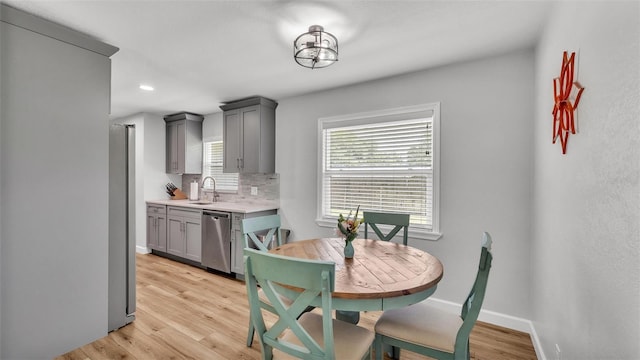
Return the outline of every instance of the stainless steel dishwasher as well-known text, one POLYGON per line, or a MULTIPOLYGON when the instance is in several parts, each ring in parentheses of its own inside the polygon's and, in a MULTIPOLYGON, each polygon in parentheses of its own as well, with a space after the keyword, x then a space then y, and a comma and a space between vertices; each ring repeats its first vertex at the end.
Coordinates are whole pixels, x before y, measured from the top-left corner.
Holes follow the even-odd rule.
POLYGON ((230 213, 204 210, 203 213, 202 238, 202 248, 201 261, 202 265, 212 269, 227 273, 231 273, 231 246, 230 242, 231 232, 231 217, 230 213))

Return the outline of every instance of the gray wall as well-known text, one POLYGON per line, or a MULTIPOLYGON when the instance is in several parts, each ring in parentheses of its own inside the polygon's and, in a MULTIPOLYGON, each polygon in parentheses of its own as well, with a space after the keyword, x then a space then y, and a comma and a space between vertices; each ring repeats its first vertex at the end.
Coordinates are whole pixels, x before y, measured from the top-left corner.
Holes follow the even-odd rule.
POLYGON ((560 346, 562 359, 608 359, 627 360, 640 359, 640 175, 640 3, 635 2, 562 2, 553 12, 537 52, 536 87, 534 213, 532 251, 532 288, 533 320, 548 359, 556 359, 555 343, 560 346), (569 137, 567 154, 562 156, 559 144, 551 144, 552 124, 552 78, 558 76, 564 50, 580 52, 577 60, 578 80, 585 88, 578 110, 579 133, 569 137))
POLYGON ((2 248, 0 262, 1 273, 2 315, 0 345, 2 359, 44 359, 53 357, 101 337, 107 333, 108 227, 108 120, 110 88, 110 61, 108 57, 6 23, 0 22, 1 83, 0 168, 0 215, 2 248))
POLYGON ((439 241, 410 239, 410 245, 429 251, 442 260, 445 271, 435 297, 458 303, 463 301, 475 277, 480 250, 480 238, 483 230, 493 234, 495 257, 485 303, 487 309, 513 316, 527 318, 531 317, 530 288, 530 206, 531 202, 534 57, 532 49, 507 55, 418 72, 348 87, 281 100, 277 109, 276 171, 280 174, 281 210, 284 226, 292 229, 292 240, 332 235, 334 230, 316 226, 317 118, 441 101, 441 230, 444 235, 439 241))

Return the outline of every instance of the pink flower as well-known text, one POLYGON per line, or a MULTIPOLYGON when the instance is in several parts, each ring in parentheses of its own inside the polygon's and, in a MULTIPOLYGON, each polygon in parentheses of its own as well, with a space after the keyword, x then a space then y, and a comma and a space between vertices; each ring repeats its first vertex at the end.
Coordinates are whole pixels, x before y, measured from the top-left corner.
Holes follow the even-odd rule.
POLYGON ((359 205, 356 211, 355 216, 351 219, 351 211, 346 219, 341 213, 338 219, 338 223, 337 232, 340 236, 349 237, 349 235, 357 235, 357 231, 360 225, 364 220, 363 218, 359 219, 357 218, 359 211, 359 205))

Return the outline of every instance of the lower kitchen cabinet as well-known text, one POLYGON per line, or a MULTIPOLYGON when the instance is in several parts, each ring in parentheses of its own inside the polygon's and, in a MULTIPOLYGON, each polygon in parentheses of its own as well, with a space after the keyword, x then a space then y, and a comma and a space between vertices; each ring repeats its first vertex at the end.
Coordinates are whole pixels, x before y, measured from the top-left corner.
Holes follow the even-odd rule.
POLYGON ((232 213, 231 232, 231 271, 235 273, 237 277, 243 278, 244 274, 244 257, 243 253, 244 245, 244 238, 242 232, 242 220, 246 218, 250 218, 262 216, 273 215, 277 213, 277 210, 270 210, 266 211, 249 213, 232 213))
MULTIPOLYGON (((158 255, 168 257, 177 261, 182 261, 197 266, 202 263, 202 243, 203 239, 202 228, 203 210, 197 208, 147 203, 147 247, 158 255)), ((235 274, 237 278, 244 278, 244 263, 243 259, 244 239, 242 232, 242 219, 277 214, 277 209, 263 211, 247 213, 231 213, 231 219, 230 250, 231 254, 230 265, 230 271, 235 274)))
POLYGON ((167 243, 166 230, 167 221, 166 214, 166 206, 162 205, 147 205, 147 220, 146 224, 147 230, 147 247, 152 250, 166 252, 167 243))
POLYGON ((169 206, 167 209, 167 245, 166 252, 173 255, 198 262, 201 262, 201 250, 202 238, 201 225, 202 211, 194 209, 169 206))

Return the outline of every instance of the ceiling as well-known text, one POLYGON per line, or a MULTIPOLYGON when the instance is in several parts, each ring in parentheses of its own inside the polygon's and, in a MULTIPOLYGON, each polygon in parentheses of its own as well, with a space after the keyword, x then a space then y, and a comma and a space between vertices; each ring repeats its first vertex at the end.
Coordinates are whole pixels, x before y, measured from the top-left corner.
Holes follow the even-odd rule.
POLYGON ((4 3, 80 31, 120 49, 112 58, 112 119, 146 111, 161 115, 184 111, 206 114, 220 111, 221 103, 255 95, 259 95, 278 100, 298 95, 507 52, 534 46, 541 32, 552 5, 549 1, 240 1, 149 1, 95 0, 76 1, 46 0, 4 0, 4 3), (292 41, 312 24, 318 24, 337 37, 339 42, 339 61, 330 67, 311 70, 297 65, 293 59, 292 41), (139 89, 139 84, 148 84, 156 88, 151 92, 139 89))

